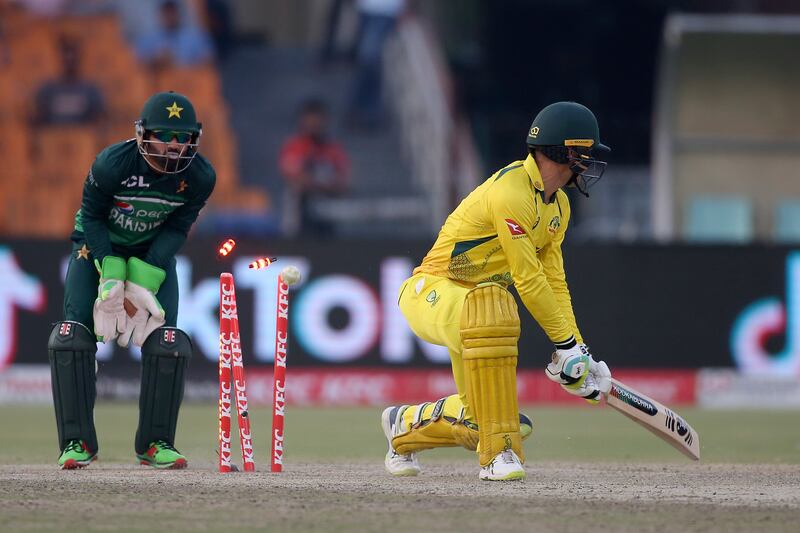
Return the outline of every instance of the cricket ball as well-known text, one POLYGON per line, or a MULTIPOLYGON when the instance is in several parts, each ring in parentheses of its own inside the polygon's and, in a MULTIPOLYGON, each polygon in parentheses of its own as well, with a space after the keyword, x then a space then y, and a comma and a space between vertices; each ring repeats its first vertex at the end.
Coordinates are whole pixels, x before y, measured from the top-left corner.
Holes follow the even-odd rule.
POLYGON ((302 277, 299 270, 294 266, 290 265, 282 269, 281 273, 281 277, 284 283, 290 286, 294 285, 300 282, 302 277))

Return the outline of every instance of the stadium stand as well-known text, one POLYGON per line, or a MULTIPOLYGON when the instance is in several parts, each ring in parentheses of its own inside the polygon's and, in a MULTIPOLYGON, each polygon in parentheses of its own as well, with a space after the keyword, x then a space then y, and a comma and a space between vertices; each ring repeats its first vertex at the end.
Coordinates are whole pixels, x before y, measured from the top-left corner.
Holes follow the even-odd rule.
POLYGON ((130 44, 125 40, 118 17, 112 13, 48 18, 35 16, 12 4, 0 3, 0 51, 0 150, 0 158, 7 163, 0 171, 0 229, 6 236, 66 236, 71 231, 75 212, 79 205, 83 181, 96 153, 109 144, 133 137, 133 124, 146 98, 155 91, 172 90, 186 94, 194 103, 204 127, 200 152, 209 158, 217 171, 218 187, 211 200, 211 209, 263 215, 269 208, 268 194, 262 189, 242 186, 239 181, 236 145, 230 124, 229 109, 222 94, 219 73, 213 65, 191 68, 168 68, 152 71, 137 63, 130 44), (33 123, 35 93, 40 84, 59 75, 59 38, 65 35, 81 41, 81 76, 100 87, 106 106, 105 116, 96 125, 39 127, 33 123))
POLYGON ((688 241, 698 243, 707 243, 712 242, 736 244, 746 243, 752 240, 754 235, 753 210, 751 201, 747 197, 731 195, 698 195, 691 199, 688 206, 685 230, 685 237, 688 241))
POLYGON ((800 199, 796 198, 781 200, 776 207, 774 225, 774 240, 779 243, 792 244, 800 243, 800 199))

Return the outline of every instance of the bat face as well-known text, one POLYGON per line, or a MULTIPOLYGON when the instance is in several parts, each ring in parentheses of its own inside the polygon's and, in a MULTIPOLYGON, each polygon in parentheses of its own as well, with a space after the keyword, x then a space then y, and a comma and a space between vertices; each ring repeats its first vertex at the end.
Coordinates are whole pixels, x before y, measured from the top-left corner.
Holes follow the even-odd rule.
POLYGON ((641 425, 692 459, 699 460, 700 456, 700 441, 699 436, 693 428, 683 419, 667 407, 624 384, 612 378, 612 386, 606 396, 607 404, 641 425))

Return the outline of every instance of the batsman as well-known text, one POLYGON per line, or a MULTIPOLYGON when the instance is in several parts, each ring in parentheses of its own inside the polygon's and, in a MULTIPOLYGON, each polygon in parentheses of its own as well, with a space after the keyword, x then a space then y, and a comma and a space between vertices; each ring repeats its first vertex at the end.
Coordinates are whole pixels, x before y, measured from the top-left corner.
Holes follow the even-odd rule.
POLYGON ((98 154, 84 183, 81 206, 76 215, 72 240, 72 250, 65 281, 64 320, 56 323, 50 335, 48 347, 60 455, 58 463, 63 470, 88 466, 97 456, 99 448, 93 416, 96 394, 96 342, 116 342, 124 348, 132 343, 141 347, 141 380, 138 427, 135 438, 135 451, 141 463, 157 468, 185 468, 188 460, 174 448, 177 419, 184 389, 184 377, 193 346, 188 335, 177 327, 178 291, 175 255, 184 243, 190 229, 213 190, 216 178, 211 164, 197 151, 202 130, 188 97, 171 91, 152 95, 144 104, 140 119, 134 122, 136 138, 111 145, 98 154))
POLYGON ((432 248, 399 290, 399 306, 414 333, 423 340, 448 347, 457 394, 428 403, 387 407, 382 414, 382 425, 389 447, 384 464, 391 475, 410 476, 421 472, 416 452, 436 447, 461 446, 478 452, 481 480, 516 480, 525 478, 522 440, 532 432, 531 420, 518 412, 516 377, 520 323, 516 301, 509 291, 513 284, 522 302, 556 348, 545 373, 570 393, 597 404, 601 390, 609 386, 610 372, 604 361, 596 362, 585 345, 575 319, 565 275, 561 247, 570 218, 570 205, 563 187, 572 186, 588 197, 587 189, 602 176, 607 164, 596 156, 610 149, 600 142, 598 123, 592 111, 576 102, 555 102, 537 113, 527 135, 528 156, 501 169, 470 193, 447 218, 432 248))

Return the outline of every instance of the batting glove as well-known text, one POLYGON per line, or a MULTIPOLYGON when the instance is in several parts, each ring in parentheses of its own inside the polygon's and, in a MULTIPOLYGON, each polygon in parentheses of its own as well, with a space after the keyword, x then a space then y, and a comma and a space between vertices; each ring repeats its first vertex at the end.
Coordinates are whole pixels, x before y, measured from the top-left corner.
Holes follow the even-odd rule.
POLYGON ((588 347, 584 344, 579 344, 569 349, 557 349, 552 356, 552 362, 548 364, 545 372, 548 378, 560 384, 566 392, 583 398, 592 405, 599 402, 601 393, 607 393, 611 386, 611 372, 604 361, 596 362, 589 352, 588 347))

